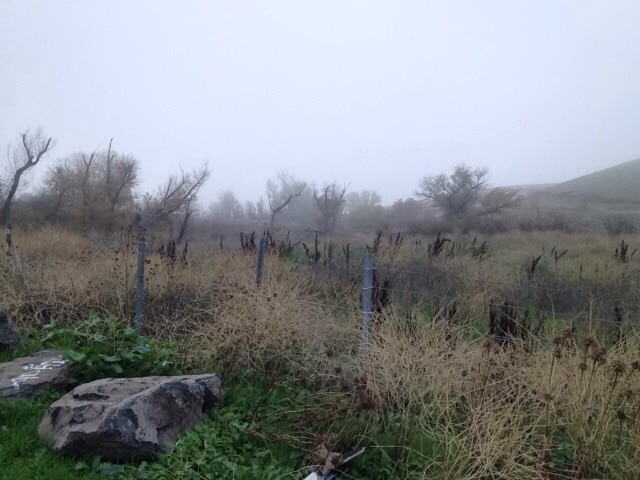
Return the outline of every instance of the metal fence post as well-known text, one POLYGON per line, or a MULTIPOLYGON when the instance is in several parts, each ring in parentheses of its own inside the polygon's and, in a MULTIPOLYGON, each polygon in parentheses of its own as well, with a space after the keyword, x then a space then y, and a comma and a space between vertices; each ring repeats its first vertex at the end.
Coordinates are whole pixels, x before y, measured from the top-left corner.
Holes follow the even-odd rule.
POLYGON ((374 262, 374 255, 371 253, 365 253, 364 260, 363 285, 362 290, 362 307, 363 311, 362 330, 362 353, 367 356, 370 352, 373 310, 373 298, 374 262))
POLYGON ((256 284, 259 288, 262 280, 264 265, 264 260, 266 244, 266 239, 264 235, 260 240, 259 244, 258 257, 256 271, 256 284))
POLYGON ((138 241, 138 253, 137 276, 135 307, 135 329, 138 335, 143 335, 143 318, 144 296, 144 269, 145 255, 146 241, 144 235, 144 231, 142 231, 138 241))

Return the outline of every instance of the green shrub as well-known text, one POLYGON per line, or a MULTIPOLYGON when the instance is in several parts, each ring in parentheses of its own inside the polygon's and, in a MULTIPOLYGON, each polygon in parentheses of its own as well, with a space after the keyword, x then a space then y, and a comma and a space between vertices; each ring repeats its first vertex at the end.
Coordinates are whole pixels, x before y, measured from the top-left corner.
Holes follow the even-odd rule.
POLYGON ((42 340, 43 346, 63 349, 65 358, 79 366, 79 381, 85 382, 100 378, 113 377, 132 377, 154 375, 167 375, 179 373, 179 353, 177 344, 157 341, 137 335, 133 329, 113 317, 103 318, 92 312, 87 319, 79 323, 73 328, 63 328, 53 321, 44 327, 47 333, 42 340))
POLYGON ((143 463, 125 470, 125 478, 144 480, 183 479, 224 479, 251 480, 255 479, 272 480, 295 478, 296 469, 283 464, 280 459, 275 458, 268 449, 259 446, 251 440, 249 435, 253 430, 254 425, 242 419, 242 414, 226 409, 209 413, 204 422, 183 434, 171 454, 161 456, 156 463, 143 463))

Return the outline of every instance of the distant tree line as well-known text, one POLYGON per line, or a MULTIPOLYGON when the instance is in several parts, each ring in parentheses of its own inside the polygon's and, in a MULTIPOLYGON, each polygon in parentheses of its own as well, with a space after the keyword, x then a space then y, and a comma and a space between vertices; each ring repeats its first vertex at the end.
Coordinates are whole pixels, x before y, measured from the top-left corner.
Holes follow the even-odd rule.
MULTIPOLYGON (((349 191, 346 185, 334 180, 317 184, 298 178, 288 172, 278 172, 266 182, 264 193, 260 200, 241 202, 233 191, 224 191, 204 210, 199 203, 199 196, 211 175, 207 164, 193 170, 169 173, 165 181, 150 192, 140 192, 141 167, 139 159, 115 149, 113 138, 105 148, 89 152, 83 151, 52 159, 56 141, 39 130, 21 132, 8 148, 4 175, 0 177, 0 219, 3 225, 19 221, 22 225, 63 224, 82 232, 110 233, 127 226, 161 230, 178 242, 183 241, 194 227, 206 232, 223 223, 240 231, 247 225, 254 229, 318 231, 325 234, 350 231, 399 230, 409 233, 432 233, 456 230, 493 233, 514 229, 525 231, 540 230, 582 231, 588 228, 582 219, 559 211, 528 206, 520 208, 524 199, 516 189, 490 186, 487 170, 458 164, 451 172, 425 176, 417 180, 417 188, 413 197, 398 200, 384 207, 376 190, 349 191), (40 184, 27 189, 31 173, 42 168, 40 184)), ((626 216, 610 216, 603 220, 601 228, 613 235, 635 232, 635 224, 626 216)))
POLYGON ((314 227, 318 232, 331 233, 339 226, 344 229, 365 231, 387 229, 395 229, 418 233, 422 231, 457 228, 476 228, 481 224, 494 224, 505 212, 518 206, 522 200, 516 189, 504 188, 491 188, 488 183, 488 171, 484 169, 474 169, 465 165, 458 165, 452 173, 424 177, 419 183, 416 198, 400 199, 388 207, 382 207, 380 195, 374 190, 351 192, 336 182, 324 183, 321 187, 313 186, 286 173, 279 173, 276 178, 268 180, 266 188, 267 208, 263 199, 254 204, 248 201, 243 207, 232 192, 223 192, 209 209, 216 219, 264 220, 272 229, 277 227, 277 221, 282 225, 308 224, 312 218, 314 227))

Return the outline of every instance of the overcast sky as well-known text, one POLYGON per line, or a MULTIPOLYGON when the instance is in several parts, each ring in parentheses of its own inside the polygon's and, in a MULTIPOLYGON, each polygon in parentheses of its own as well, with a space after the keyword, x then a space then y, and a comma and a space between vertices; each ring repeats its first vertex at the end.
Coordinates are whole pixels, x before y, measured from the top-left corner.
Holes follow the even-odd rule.
POLYGON ((142 163, 145 189, 159 183, 171 172, 209 161, 213 174, 202 200, 208 202, 224 189, 233 189, 241 199, 255 199, 263 194, 266 181, 280 169, 317 183, 334 180, 348 183, 351 190, 376 189, 387 203, 413 194, 419 177, 446 171, 459 162, 489 167, 494 185, 557 182, 640 157, 640 1, 537 0, 481 1, 226 1, 54 1, 0 0, 0 142, 2 152, 20 130, 41 126, 58 141, 55 157, 106 146, 112 136, 116 150, 136 156, 142 163))

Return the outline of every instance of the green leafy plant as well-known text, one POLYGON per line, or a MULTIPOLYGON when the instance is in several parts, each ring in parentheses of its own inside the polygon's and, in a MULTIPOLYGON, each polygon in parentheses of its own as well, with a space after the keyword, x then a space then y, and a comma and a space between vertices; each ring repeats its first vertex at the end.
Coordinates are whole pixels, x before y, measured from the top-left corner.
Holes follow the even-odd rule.
MULTIPOLYGON (((102 477, 90 468, 79 470, 77 460, 66 458, 51 451, 44 440, 37 433, 38 426, 50 403, 58 399, 61 394, 56 392, 49 392, 32 401, 22 400, 14 402, 8 402, 0 400, 0 478, 15 480, 32 480, 37 479, 60 480, 97 480, 102 477)), ((92 459, 86 459, 84 463, 91 464, 92 459)), ((100 460, 93 460, 94 464, 100 460)))
POLYGON ((133 329, 113 317, 103 318, 92 312, 87 319, 79 323, 73 328, 63 328, 54 321, 45 326, 47 333, 43 340, 44 345, 63 349, 65 357, 79 366, 79 381, 85 381, 107 377, 128 377, 152 375, 166 375, 178 373, 179 355, 177 345, 166 342, 160 343, 154 340, 137 335, 133 329))
POLYGON ((275 479, 295 478, 295 466, 283 464, 280 459, 274 458, 268 449, 251 440, 251 435, 255 435, 255 425, 243 419, 241 414, 227 409, 208 414, 205 422, 182 435, 171 455, 164 455, 155 463, 143 463, 138 466, 127 469, 124 476, 126 478, 162 480, 179 478, 186 479, 212 479, 231 478, 240 480, 261 479, 275 479))

